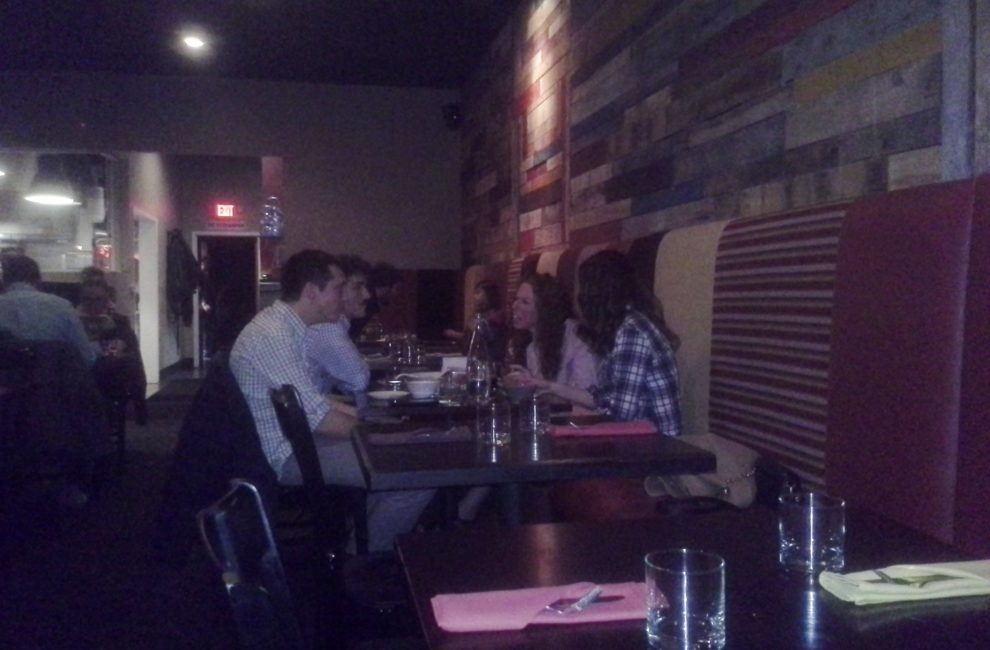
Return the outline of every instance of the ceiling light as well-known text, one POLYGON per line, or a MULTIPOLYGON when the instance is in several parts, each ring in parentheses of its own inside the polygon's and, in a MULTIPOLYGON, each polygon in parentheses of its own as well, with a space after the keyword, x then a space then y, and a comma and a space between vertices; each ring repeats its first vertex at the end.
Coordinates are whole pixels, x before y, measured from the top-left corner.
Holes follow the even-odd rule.
POLYGON ((196 50, 202 49, 207 45, 204 39, 198 36, 192 35, 184 36, 182 40, 185 46, 191 49, 196 50))
POLYGON ((0 170, 0 177, 2 177, 6 175, 6 172, 2 170, 0 170))

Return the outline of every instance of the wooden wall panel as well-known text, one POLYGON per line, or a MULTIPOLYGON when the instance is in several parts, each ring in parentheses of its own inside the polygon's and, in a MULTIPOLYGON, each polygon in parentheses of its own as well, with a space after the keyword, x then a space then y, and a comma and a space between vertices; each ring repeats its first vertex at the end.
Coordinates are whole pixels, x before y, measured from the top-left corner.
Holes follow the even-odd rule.
POLYGON ((520 5, 466 91, 467 129, 464 154, 465 260, 499 260, 613 238, 628 240, 680 226, 743 215, 760 215, 845 201, 865 195, 938 180, 947 155, 942 149, 943 0, 531 0, 520 5))

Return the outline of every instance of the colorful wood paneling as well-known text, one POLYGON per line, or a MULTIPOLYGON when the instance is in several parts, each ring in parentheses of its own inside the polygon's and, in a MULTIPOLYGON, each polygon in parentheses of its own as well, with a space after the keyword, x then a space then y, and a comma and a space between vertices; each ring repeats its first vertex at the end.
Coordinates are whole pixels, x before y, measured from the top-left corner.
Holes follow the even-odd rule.
POLYGON ((501 34, 466 90, 463 167, 465 261, 491 261, 613 238, 627 240, 685 225, 743 215, 761 215, 840 202, 870 194, 939 180, 942 166, 942 0, 527 0, 501 34))

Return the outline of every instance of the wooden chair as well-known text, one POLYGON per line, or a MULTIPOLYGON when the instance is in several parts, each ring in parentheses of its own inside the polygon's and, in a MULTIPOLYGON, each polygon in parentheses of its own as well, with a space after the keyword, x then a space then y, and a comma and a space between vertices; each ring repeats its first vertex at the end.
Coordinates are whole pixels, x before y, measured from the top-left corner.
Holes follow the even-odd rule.
POLYGON ((214 504, 199 512, 198 519, 200 534, 209 554, 221 572, 231 606, 242 648, 257 650, 277 648, 287 650, 302 649, 306 646, 268 519, 258 489, 247 481, 234 479, 229 492, 214 504))

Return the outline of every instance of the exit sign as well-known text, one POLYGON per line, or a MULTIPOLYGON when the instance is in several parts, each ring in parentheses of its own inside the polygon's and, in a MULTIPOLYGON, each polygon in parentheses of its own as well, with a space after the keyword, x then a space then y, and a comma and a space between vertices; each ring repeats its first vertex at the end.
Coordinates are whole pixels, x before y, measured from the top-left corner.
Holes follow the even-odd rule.
POLYGON ((223 204, 219 203, 214 207, 216 207, 215 214, 217 218, 229 219, 235 217, 235 204, 223 204))

